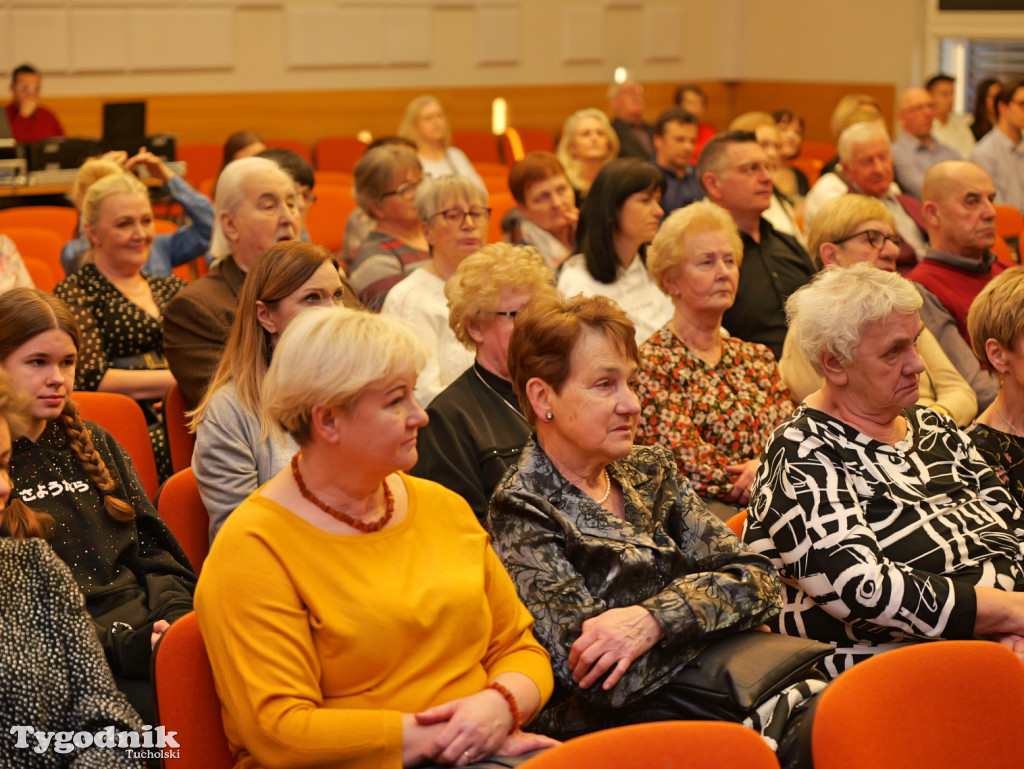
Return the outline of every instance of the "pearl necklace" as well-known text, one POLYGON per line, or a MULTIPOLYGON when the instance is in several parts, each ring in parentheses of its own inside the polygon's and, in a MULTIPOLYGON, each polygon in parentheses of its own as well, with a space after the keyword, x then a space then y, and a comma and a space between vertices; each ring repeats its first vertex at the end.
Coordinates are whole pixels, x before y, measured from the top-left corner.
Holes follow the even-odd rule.
POLYGON ((603 506, 609 497, 611 490, 611 481, 606 469, 602 471, 606 485, 606 490, 604 494, 601 499, 597 500, 597 504, 603 506))

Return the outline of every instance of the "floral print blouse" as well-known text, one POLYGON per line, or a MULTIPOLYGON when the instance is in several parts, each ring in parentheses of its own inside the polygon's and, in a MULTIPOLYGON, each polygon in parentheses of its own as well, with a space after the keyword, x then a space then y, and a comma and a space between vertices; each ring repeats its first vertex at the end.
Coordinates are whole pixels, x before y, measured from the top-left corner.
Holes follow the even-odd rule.
POLYGON ((750 552, 692 491, 685 478, 681 478, 669 453, 660 447, 635 447, 630 455, 607 466, 608 475, 622 488, 626 520, 619 519, 563 477, 533 438, 524 447, 519 462, 494 490, 486 521, 495 548, 516 585, 520 598, 535 618, 534 633, 551 656, 556 682, 555 697, 535 724, 540 731, 562 736, 602 727, 602 711, 634 703, 665 685, 716 636, 762 625, 780 609, 780 584, 768 559, 750 552), (664 630, 665 637, 633 662, 619 683, 607 692, 598 683, 584 691, 574 683, 568 661, 571 646, 580 635, 583 622, 610 609, 637 605, 649 610, 664 630))
POLYGON ((161 318, 155 318, 127 298, 92 264, 86 264, 76 273, 68 277, 56 286, 53 294, 67 303, 79 324, 82 339, 76 372, 75 390, 95 391, 114 359, 149 352, 163 353, 163 328, 162 313, 175 294, 186 284, 178 277, 145 276, 155 303, 161 313, 161 318))
POLYGON ((722 340, 722 356, 717 366, 711 367, 690 351, 667 324, 640 347, 641 367, 637 392, 641 400, 642 410, 637 442, 658 443, 671 451, 682 473, 700 496, 724 500, 734 480, 725 470, 726 466, 740 464, 758 457, 773 429, 793 412, 788 390, 782 385, 774 355, 766 346, 729 337, 722 340))

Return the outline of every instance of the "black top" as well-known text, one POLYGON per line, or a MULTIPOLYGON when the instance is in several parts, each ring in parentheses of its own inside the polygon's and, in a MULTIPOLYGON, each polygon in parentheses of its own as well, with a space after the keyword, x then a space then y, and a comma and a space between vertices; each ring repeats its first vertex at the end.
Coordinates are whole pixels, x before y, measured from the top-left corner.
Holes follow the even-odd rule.
POLYGON ((654 154, 653 143, 653 131, 651 126, 646 123, 639 124, 639 128, 647 135, 648 139, 646 143, 642 142, 633 130, 634 126, 619 117, 610 122, 619 139, 620 145, 619 158, 625 158, 630 157, 651 162, 654 154))
POLYGON ((781 359, 782 349, 787 329, 784 306, 789 296, 809 281, 816 271, 807 252, 794 237, 777 231, 762 217, 760 221, 760 243, 755 242, 746 232, 740 232, 744 247, 744 252, 735 304, 723 315, 723 325, 730 334, 743 340, 763 344, 771 349, 777 360, 781 359))
POLYGON ((516 464, 522 449, 531 432, 510 382, 499 377, 476 363, 431 401, 427 411, 431 422, 419 432, 418 444, 419 460, 410 473, 444 485, 467 500, 478 518, 483 520, 492 492, 508 468, 516 464))

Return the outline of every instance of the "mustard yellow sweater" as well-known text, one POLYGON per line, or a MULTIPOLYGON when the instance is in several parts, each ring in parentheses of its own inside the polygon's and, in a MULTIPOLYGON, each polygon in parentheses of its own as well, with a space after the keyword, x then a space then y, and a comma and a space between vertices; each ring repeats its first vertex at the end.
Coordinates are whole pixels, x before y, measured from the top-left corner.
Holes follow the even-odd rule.
POLYGON ((432 482, 402 475, 409 497, 408 515, 395 527, 365 535, 328 534, 256 492, 228 518, 206 559, 194 603, 222 703, 226 735, 237 755, 236 767, 329 767, 389 769, 401 767, 402 732, 400 712, 416 712, 479 691, 498 674, 515 670, 533 679, 546 703, 554 683, 548 655, 532 635, 532 621, 472 511, 462 498, 432 482))

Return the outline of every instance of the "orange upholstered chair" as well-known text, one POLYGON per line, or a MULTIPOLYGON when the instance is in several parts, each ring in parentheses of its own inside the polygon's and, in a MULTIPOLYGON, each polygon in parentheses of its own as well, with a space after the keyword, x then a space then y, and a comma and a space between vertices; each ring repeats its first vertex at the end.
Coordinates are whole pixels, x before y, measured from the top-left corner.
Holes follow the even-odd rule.
POLYGON ((728 527, 737 535, 735 536, 742 538, 743 530, 747 515, 747 511, 742 511, 732 516, 726 523, 728 527))
POLYGON ((214 178, 219 174, 223 160, 223 145, 214 143, 195 143, 179 145, 176 150, 177 159, 187 164, 186 179, 195 189, 205 179, 214 178))
POLYGON ((340 251, 343 243, 345 226, 350 213, 355 209, 356 203, 351 188, 342 185, 318 184, 315 188, 317 202, 307 210, 307 227, 311 241, 324 246, 334 253, 340 251))
POLYGON ((188 428, 185 414, 187 409, 179 385, 175 383, 164 399, 164 417, 168 435, 168 439, 172 465, 174 473, 190 467, 195 442, 195 438, 188 428))
POLYGON ((497 138, 488 131, 478 130, 464 130, 460 131, 453 131, 451 135, 451 144, 464 152, 474 165, 479 162, 486 163, 501 163, 501 159, 499 154, 497 138))
POLYGON ((71 207, 51 206, 25 206, 0 210, 0 233, 7 233, 10 228, 32 228, 49 230, 57 234, 61 241, 62 245, 73 238, 78 225, 79 216, 77 210, 71 207))
POLYGON ((75 391, 71 398, 77 404, 80 416, 84 419, 95 422, 107 430, 127 452, 134 465, 147 496, 152 500, 158 491, 159 483, 155 459, 146 419, 141 407, 129 396, 117 393, 82 391, 75 391))
POLYGON ((826 163, 835 158, 837 153, 835 145, 827 142, 809 141, 804 141, 801 146, 800 158, 816 158, 826 163))
POLYGON ((171 759, 161 759, 163 767, 170 769, 229 769, 235 764, 224 732, 220 702, 215 689, 212 671, 194 611, 175 622, 162 636, 154 652, 152 664, 152 678, 155 688, 157 720, 169 731, 175 731, 179 757, 171 759))
POLYGON ((973 769, 980 767, 1021 767, 1024 741, 1024 665, 1009 649, 991 641, 947 641, 922 643, 882 653, 841 674, 825 689, 816 705, 810 727, 814 769, 851 769, 863 767, 899 767, 903 769, 973 769))
POLYGON ((509 165, 521 159, 529 152, 538 151, 554 152, 555 148, 554 138, 550 132, 545 129, 537 128, 514 128, 510 127, 498 138, 504 162, 509 165))
POLYGON ((571 740, 544 752, 522 764, 520 769, 619 769, 623 767, 655 767, 662 769, 778 769, 779 763, 774 753, 754 730, 735 723, 707 721, 667 721, 626 726, 600 731, 571 740))
POLYGON ((354 137, 339 136, 335 137, 326 137, 318 141, 316 145, 316 171, 336 171, 352 173, 356 163, 366 151, 367 144, 354 137))
MULTIPOLYGON (((51 271, 56 281, 54 285, 65 275, 60 259, 60 253, 67 240, 60 237, 57 233, 50 229, 35 227, 6 227, 0 226, 0 233, 8 236, 15 244, 20 255, 26 259, 31 258, 44 263, 51 271)), ((33 279, 38 287, 48 291, 52 290, 52 285, 48 288, 40 284, 33 279)))
POLYGON ((295 152, 312 165, 312 155, 310 147, 308 143, 302 140, 285 138, 266 139, 266 144, 268 148, 279 148, 289 150, 295 152))
POLYGON ((209 551, 209 516, 199 492, 198 486, 191 468, 187 467, 170 477, 162 487, 158 499, 158 513, 175 536, 198 575, 209 551))
POLYGON ((489 221, 487 240, 488 243, 500 242, 503 238, 503 233, 501 227, 501 223, 504 217, 509 211, 517 206, 517 204, 509 191, 502 192, 494 192, 489 195, 489 206, 492 210, 491 217, 489 221))
POLYGON ((820 159, 816 158, 797 157, 787 162, 793 167, 803 172, 807 178, 809 185, 813 186, 820 177, 825 162, 820 159))
POLYGON ((205 257, 198 257, 190 261, 172 268, 173 274, 187 282, 191 282, 207 274, 210 269, 205 257))
POLYGON ((30 257, 23 257, 23 262, 30 276, 35 287, 51 294, 58 281, 49 265, 41 260, 30 257))

